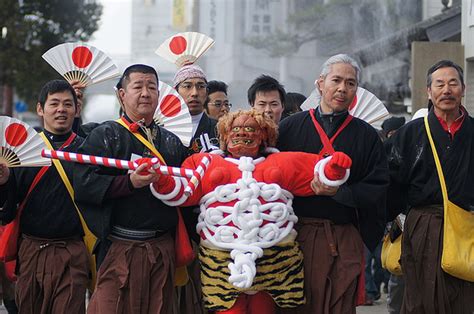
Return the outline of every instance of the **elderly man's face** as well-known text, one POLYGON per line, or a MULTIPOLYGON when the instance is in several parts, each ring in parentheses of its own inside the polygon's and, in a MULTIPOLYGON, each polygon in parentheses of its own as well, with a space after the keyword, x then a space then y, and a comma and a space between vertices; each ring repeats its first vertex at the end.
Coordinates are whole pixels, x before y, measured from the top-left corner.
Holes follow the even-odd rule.
POLYGON ((433 101, 434 109, 437 113, 449 113, 459 109, 464 92, 464 87, 461 82, 459 75, 455 68, 449 67, 445 67, 437 70, 432 73, 432 81, 431 86, 428 87, 428 97, 433 101))
POLYGON ((144 73, 135 72, 130 73, 128 81, 124 87, 119 90, 119 94, 125 109, 126 114, 135 122, 141 119, 145 119, 146 124, 151 123, 156 109, 158 105, 159 92, 158 87, 158 83, 155 75, 150 73, 144 73))
POLYGON ((189 111, 191 115, 197 115, 203 112, 204 108, 204 103, 207 98, 207 84, 205 80, 200 78, 192 78, 186 80, 182 82, 178 85, 178 93, 182 96, 186 103, 188 107, 189 111))
POLYGON ((227 148, 232 157, 237 158, 244 156, 256 158, 259 154, 260 147, 263 141, 263 133, 261 128, 257 121, 253 117, 246 115, 241 115, 234 120, 230 131, 226 138, 227 148))
POLYGON ((353 100, 357 90, 357 80, 355 68, 349 64, 343 63, 337 63, 332 65, 329 73, 324 77, 320 77, 317 82, 318 88, 321 95, 321 108, 324 113, 341 112, 347 110, 353 100))

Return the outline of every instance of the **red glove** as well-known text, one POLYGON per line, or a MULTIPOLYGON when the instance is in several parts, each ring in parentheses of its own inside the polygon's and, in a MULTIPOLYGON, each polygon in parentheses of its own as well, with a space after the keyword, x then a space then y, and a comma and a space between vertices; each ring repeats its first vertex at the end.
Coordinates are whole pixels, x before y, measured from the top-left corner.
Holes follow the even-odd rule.
POLYGON ((324 169, 324 174, 328 179, 333 181, 343 179, 346 173, 346 170, 351 167, 352 161, 349 156, 342 152, 335 152, 330 160, 326 165, 324 169))
POLYGON ((142 175, 146 175, 149 174, 149 169, 151 169, 154 164, 152 162, 152 158, 140 158, 134 161, 139 166, 143 164, 147 164, 147 166, 144 171, 143 171, 138 174, 142 175))

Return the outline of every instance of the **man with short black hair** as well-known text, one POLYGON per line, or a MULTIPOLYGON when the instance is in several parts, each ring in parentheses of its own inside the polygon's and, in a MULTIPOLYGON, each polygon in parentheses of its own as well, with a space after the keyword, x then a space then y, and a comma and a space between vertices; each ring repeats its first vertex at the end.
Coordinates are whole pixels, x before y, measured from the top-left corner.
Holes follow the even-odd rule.
MULTIPOLYGON (((84 232, 72 197, 67 190, 66 181, 72 181, 73 164, 66 162, 60 162, 61 168, 55 165, 39 168, 14 168, 10 170, 2 165, 0 173, 0 206, 4 201, 2 222, 9 223, 18 215, 21 207, 20 229, 21 237, 17 262, 18 278, 16 288, 16 300, 20 313, 85 313, 85 295, 89 272, 88 253, 82 239, 84 232), (65 178, 60 173, 63 168, 65 172, 65 178)), ((44 121, 44 139, 55 149, 75 152, 83 140, 71 131, 77 108, 77 100, 75 91, 68 82, 61 80, 53 80, 45 84, 40 93, 36 109, 38 114, 44 121)))
POLYGON ((229 101, 227 95, 227 84, 221 81, 212 80, 208 82, 208 96, 206 101, 204 105, 204 109, 209 117, 217 120, 221 117, 229 112, 233 105, 229 101))
POLYGON ((177 226, 178 216, 175 208, 166 205, 152 196, 148 186, 159 179, 159 175, 150 169, 149 158, 154 157, 170 166, 179 166, 186 156, 186 150, 177 136, 155 124, 153 117, 158 104, 159 92, 159 80, 155 69, 147 65, 135 64, 126 69, 120 81, 118 94, 123 105, 124 112, 119 120, 106 122, 93 129, 79 150, 80 153, 127 160, 137 159, 139 167, 133 171, 89 165, 77 164, 75 176, 76 200, 86 209, 85 214, 93 232, 99 237, 98 259, 101 264, 98 272, 96 289, 91 299, 88 310, 89 313, 115 313, 117 309, 129 313, 170 313, 174 305, 173 297, 175 262, 175 243, 172 234, 177 226))
POLYGON ((251 107, 269 117, 277 124, 280 122, 282 114, 284 110, 285 98, 286 92, 283 86, 274 78, 268 75, 262 75, 255 79, 255 80, 248 90, 248 102, 251 107))

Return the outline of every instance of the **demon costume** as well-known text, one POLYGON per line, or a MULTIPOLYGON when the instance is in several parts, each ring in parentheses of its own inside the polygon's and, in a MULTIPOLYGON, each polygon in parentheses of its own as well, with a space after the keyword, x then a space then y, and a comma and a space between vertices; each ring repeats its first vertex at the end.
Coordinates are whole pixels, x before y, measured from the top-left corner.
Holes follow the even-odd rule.
POLYGON ((357 297, 362 298, 363 289, 363 285, 359 285, 359 276, 363 270, 363 259, 364 249, 362 239, 370 250, 374 249, 381 239, 385 225, 385 211, 386 191, 388 184, 388 170, 382 143, 373 127, 358 118, 351 117, 347 111, 330 114, 322 114, 319 107, 313 110, 295 114, 280 123, 279 130, 278 148, 283 151, 300 151, 312 153, 330 153, 330 149, 323 144, 323 138, 327 139, 333 150, 343 152, 350 156, 353 161, 348 181, 340 186, 335 196, 323 196, 295 197, 293 206, 300 221, 296 227, 298 234, 298 241, 302 247, 305 263, 305 289, 307 301, 306 305, 295 309, 295 313, 338 313, 355 311, 357 297))
MULTIPOLYGON (((81 165, 77 164, 75 174, 76 199, 86 208, 85 217, 93 231, 99 238, 98 262, 102 262, 98 271, 97 286, 88 309, 90 313, 145 313, 168 313, 173 303, 164 300, 173 295, 175 260, 174 240, 171 235, 177 223, 177 213, 175 208, 167 206, 153 196, 148 188, 133 188, 126 170, 81 165)), ((78 151, 81 153, 130 160, 140 156, 149 157, 154 156, 151 149, 138 139, 136 135, 140 135, 154 145, 169 166, 179 166, 186 155, 186 151, 178 137, 152 122, 149 126, 130 130, 131 121, 124 115, 121 123, 114 121, 106 122, 93 130, 78 151)))
MULTIPOLYGON (((410 122, 399 130, 390 140, 392 145, 389 155, 391 182, 388 205, 394 216, 402 208, 409 208, 404 230, 401 261, 405 280, 405 293, 401 313, 472 313, 474 309, 474 283, 453 277, 441 269, 441 257, 443 249, 443 223, 444 219, 443 200, 438 174, 423 119, 419 118, 410 122)), ((438 118, 432 108, 428 114, 428 121, 443 171, 450 201, 466 210, 474 211, 474 194, 472 193, 474 184, 474 119, 468 116, 467 111, 461 106, 462 115, 448 129, 445 121, 438 118)))
MULTIPOLYGON (((153 194, 168 204, 189 206, 199 204, 200 208, 197 230, 201 237, 200 253, 202 289, 205 306, 211 311, 224 311, 230 309, 229 313, 234 313, 235 308, 245 307, 245 298, 252 298, 247 295, 261 295, 262 303, 269 307, 273 307, 273 302, 265 300, 266 294, 270 295, 279 307, 293 307, 305 302, 303 290, 303 264, 301 251, 295 241, 296 235, 293 227, 297 220, 292 208, 293 194, 302 195, 313 195, 310 183, 315 175, 315 164, 318 173, 330 184, 340 185, 344 180, 331 181, 325 177, 347 179, 346 167, 339 167, 338 162, 350 160, 346 155, 338 153, 334 158, 321 160, 320 155, 300 153, 276 153, 264 158, 260 152, 257 156, 246 156, 248 151, 239 151, 239 147, 254 145, 259 149, 259 132, 264 133, 257 124, 256 119, 264 119, 262 115, 254 112, 252 117, 247 113, 239 112, 221 119, 219 124, 225 124, 228 119, 234 124, 224 132, 220 131, 221 137, 228 141, 229 158, 215 154, 207 155, 211 160, 201 183, 189 199, 183 193, 183 179, 164 177, 152 186, 153 194), (334 166, 339 170, 337 175, 328 170, 334 166), (228 136, 230 132, 236 134, 228 136)), ((198 154, 190 157, 183 163, 183 167, 196 170, 204 154, 198 154)), ((270 313, 266 307, 256 309, 263 313, 270 313)), ((266 119, 271 126, 276 127, 271 119, 266 119)))
MULTIPOLYGON (((55 166, 51 166, 44 168, 12 168, 11 174, 2 194, 6 201, 3 207, 3 222, 7 223, 13 220, 17 214, 17 205, 26 199, 20 219, 20 228, 21 236, 17 264, 18 278, 16 288, 16 299, 20 313, 63 313, 68 312, 85 313, 85 295, 89 274, 88 253, 82 239, 83 231, 79 217, 71 197, 55 166), (39 173, 45 170, 44 173, 28 195, 28 190, 39 173)), ((55 149, 60 149, 66 151, 76 151, 83 139, 70 132, 63 135, 57 135, 44 130, 47 139, 55 149)), ((72 180, 73 163, 61 162, 69 180, 72 180)))

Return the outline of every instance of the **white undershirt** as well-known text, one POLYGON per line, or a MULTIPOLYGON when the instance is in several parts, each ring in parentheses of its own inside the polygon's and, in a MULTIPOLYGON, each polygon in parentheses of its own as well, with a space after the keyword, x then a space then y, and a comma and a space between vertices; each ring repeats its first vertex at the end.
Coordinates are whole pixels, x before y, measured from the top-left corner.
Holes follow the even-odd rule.
POLYGON ((192 132, 193 136, 194 136, 197 129, 200 121, 204 113, 204 112, 199 113, 201 114, 195 115, 191 115, 192 121, 192 132))

